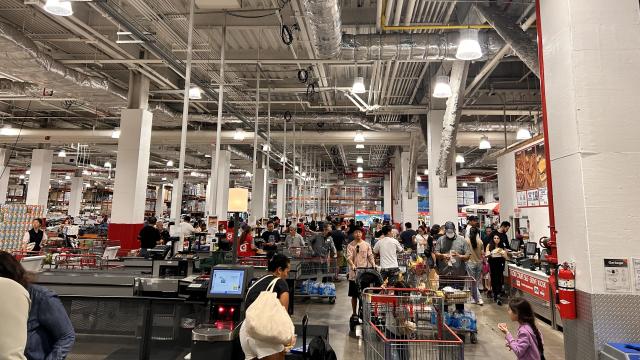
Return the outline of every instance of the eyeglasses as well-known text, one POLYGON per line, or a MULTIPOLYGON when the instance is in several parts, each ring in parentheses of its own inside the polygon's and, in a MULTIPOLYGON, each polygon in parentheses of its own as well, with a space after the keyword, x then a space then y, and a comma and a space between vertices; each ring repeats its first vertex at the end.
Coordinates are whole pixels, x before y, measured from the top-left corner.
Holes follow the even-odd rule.
POLYGON ((360 249, 360 245, 357 245, 356 248, 356 253, 358 254, 360 249))

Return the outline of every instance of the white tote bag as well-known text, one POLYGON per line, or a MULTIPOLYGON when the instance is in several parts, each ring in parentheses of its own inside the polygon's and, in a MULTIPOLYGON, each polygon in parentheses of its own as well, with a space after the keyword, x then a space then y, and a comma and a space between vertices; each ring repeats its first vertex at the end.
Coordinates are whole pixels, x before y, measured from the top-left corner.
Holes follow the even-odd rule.
POLYGON ((269 285, 266 290, 261 292, 258 297, 249 307, 246 311, 243 325, 246 329, 249 336, 257 340, 276 344, 288 344, 294 335, 295 329, 292 321, 287 311, 282 305, 277 297, 277 293, 273 291, 278 278, 275 278, 269 285))

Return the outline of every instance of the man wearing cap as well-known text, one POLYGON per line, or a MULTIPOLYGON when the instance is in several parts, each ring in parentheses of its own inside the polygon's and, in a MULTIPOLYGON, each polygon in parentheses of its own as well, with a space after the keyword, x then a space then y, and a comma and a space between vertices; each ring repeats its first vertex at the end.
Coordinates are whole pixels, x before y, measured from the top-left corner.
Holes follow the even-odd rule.
MULTIPOLYGON (((470 259, 470 250, 468 244, 463 237, 456 233, 456 227, 454 223, 449 221, 445 223, 445 235, 439 238, 436 245, 435 252, 437 263, 438 274, 442 276, 465 276, 467 273, 465 263, 470 259)), ((465 310, 463 303, 462 306, 456 305, 456 310, 461 311, 465 310)), ((441 285, 448 285, 441 281, 441 285)))

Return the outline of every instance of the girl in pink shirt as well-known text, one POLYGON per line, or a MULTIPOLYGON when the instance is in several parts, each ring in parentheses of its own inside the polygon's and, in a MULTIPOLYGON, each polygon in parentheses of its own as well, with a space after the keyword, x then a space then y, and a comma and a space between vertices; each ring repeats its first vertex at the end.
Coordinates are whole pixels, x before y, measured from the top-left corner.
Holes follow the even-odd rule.
POLYGON ((507 324, 503 323, 498 324, 498 328, 505 334, 506 345, 516 356, 520 360, 544 360, 544 348, 542 336, 535 323, 534 313, 529 302, 521 298, 515 298, 510 301, 508 312, 512 321, 517 321, 519 325, 516 339, 512 336, 507 327, 507 324))
POLYGON ((361 268, 371 268, 375 267, 375 258, 374 258, 371 246, 363 240, 363 234, 361 228, 356 228, 353 233, 354 240, 347 246, 347 261, 350 268, 348 276, 349 284, 349 297, 351 297, 352 303, 353 316, 357 316, 357 303, 359 294, 359 290, 355 280, 356 280, 356 269, 361 268))

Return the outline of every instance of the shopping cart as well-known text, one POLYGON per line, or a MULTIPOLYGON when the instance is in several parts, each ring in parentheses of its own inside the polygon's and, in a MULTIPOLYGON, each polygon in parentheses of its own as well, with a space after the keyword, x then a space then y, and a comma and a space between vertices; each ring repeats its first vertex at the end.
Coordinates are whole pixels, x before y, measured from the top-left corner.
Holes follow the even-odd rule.
POLYGON ((300 298, 313 298, 328 299, 330 304, 334 304, 336 299, 335 292, 335 286, 331 283, 325 283, 324 280, 330 278, 334 278, 336 273, 337 265, 337 259, 329 257, 291 257, 291 263, 292 269, 295 265, 296 272, 295 285, 296 290, 295 297, 300 298), (326 289, 326 284, 329 284, 330 288, 326 289))
POLYGON ((363 334, 365 346, 365 360, 387 360, 432 359, 455 360, 464 358, 464 342, 443 322, 444 306, 444 299, 431 290, 417 289, 370 288, 365 290, 363 295, 365 316, 363 330, 363 334))
MULTIPOLYGON (((431 280, 431 289, 438 289, 438 295, 443 297, 446 306, 464 304, 469 302, 472 296, 472 292, 476 285, 474 277, 468 276, 447 276, 443 275, 431 280)), ((465 339, 468 333, 471 343, 477 343, 477 325, 474 312, 465 310, 464 314, 455 313, 451 314, 445 313, 445 321, 454 331, 465 339)))
POLYGON ((257 268, 267 268, 268 264, 268 260, 265 256, 262 256, 258 257, 242 257, 238 258, 238 264, 252 267, 257 268))

